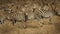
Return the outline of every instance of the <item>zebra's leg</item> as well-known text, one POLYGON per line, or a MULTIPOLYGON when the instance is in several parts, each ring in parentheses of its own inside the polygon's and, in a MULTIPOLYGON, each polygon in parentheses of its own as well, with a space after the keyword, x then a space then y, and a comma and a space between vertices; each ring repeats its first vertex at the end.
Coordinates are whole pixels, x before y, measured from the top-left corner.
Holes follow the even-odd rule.
POLYGON ((11 20, 13 25, 17 22, 15 21, 17 20, 13 19, 11 20))
POLYGON ((0 24, 3 24, 4 22, 4 20, 0 20, 0 24))

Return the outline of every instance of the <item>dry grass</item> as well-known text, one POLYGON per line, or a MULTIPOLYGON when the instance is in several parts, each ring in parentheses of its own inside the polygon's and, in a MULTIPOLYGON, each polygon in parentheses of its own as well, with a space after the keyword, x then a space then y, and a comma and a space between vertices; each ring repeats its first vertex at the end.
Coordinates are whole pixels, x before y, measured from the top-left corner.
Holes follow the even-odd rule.
POLYGON ((17 22, 13 25, 16 26, 17 28, 24 29, 25 23, 26 22, 17 22))
POLYGON ((56 16, 54 16, 53 18, 52 16, 52 21, 51 22, 55 24, 49 25, 50 24, 47 25, 47 23, 48 21, 49 23, 49 19, 43 19, 43 22, 46 23, 46 24, 44 25, 41 24, 40 21, 35 20, 31 20, 27 21, 26 25, 27 27, 28 28, 24 29, 24 24, 20 22, 18 22, 14 25, 12 25, 12 22, 8 20, 4 21, 5 23, 4 24, 0 24, 0 34, 54 34, 52 33, 57 34, 59 34, 60 30, 60 26, 59 28, 60 24, 60 17, 56 16), (42 26, 42 27, 41 28, 41 26, 42 26), (46 22, 46 21, 47 21, 47 22, 46 22))
POLYGON ((43 25, 37 20, 28 20, 26 24, 26 27, 29 28, 38 28, 43 25))
POLYGON ((17 29, 16 27, 10 24, 10 21, 9 23, 5 23, 0 25, 0 34, 14 34, 17 29))
POLYGON ((60 34, 60 16, 55 16, 51 19, 52 21, 53 24, 54 22, 55 29, 55 33, 53 34, 60 34))

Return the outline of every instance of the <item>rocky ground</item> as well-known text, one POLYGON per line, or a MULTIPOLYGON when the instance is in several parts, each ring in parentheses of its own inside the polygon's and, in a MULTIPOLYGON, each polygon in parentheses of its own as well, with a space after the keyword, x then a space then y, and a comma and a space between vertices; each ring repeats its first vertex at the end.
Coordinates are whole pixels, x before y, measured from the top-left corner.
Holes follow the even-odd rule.
POLYGON ((60 34, 60 0, 0 0, 0 34, 60 34))

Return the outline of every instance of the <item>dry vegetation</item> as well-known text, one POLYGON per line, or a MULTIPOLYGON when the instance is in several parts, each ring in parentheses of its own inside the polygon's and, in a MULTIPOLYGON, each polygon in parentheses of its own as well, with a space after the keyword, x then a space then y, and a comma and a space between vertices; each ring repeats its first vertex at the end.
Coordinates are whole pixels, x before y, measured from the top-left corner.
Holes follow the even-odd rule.
MULTIPOLYGON (((24 29, 24 27, 22 23, 21 22, 19 26, 19 24, 11 25, 13 24, 9 21, 5 21, 7 22, 3 24, 0 24, 0 34, 57 34, 58 33, 59 34, 60 30, 60 26, 59 28, 60 24, 59 25, 60 20, 59 17, 60 19, 60 17, 56 16, 55 15, 52 19, 52 24, 48 25, 50 24, 41 24, 37 21, 34 21, 34 19, 31 23, 30 19, 26 24, 26 29, 24 29)), ((47 20, 46 18, 44 22, 47 20)), ((43 18, 43 20, 44 20, 44 19, 43 18)), ((47 23, 47 22, 46 21, 46 23, 47 23)))
MULTIPOLYGON (((0 0, 0 17, 1 17, 0 19, 0 21, 2 17, 1 16, 3 16, 5 18, 4 16, 5 16, 5 14, 7 15, 8 14, 8 16, 7 17, 11 19, 6 19, 6 20, 4 20, 4 23, 0 24, 0 34, 60 34, 60 0, 0 0), (54 15, 51 14, 51 15, 50 14, 43 14, 43 17, 41 16, 41 14, 39 14, 39 11, 42 11, 41 6, 43 9, 47 10, 47 13, 49 10, 52 10, 50 12, 52 12, 54 15), (13 16, 13 18, 11 18, 11 15, 15 15, 15 13, 18 15, 18 19, 17 19, 17 16, 13 16), (14 24, 13 24, 13 18, 16 18, 16 23, 14 22, 14 24), (3 11, 4 10, 4 7, 5 7, 5 9, 9 9, 6 11, 6 14, 5 11, 3 11), (26 12, 28 14, 28 19, 27 16, 25 15, 26 12), (18 13, 22 13, 23 11, 24 15, 23 14, 20 14, 18 15, 18 13), (35 14, 32 13, 32 10, 34 12, 35 11, 35 14), (58 14, 55 13, 55 12, 52 11, 56 11, 58 14), (20 22, 19 19, 21 19, 22 18, 22 20, 20 22), (1 9, 1 7, 3 7, 3 9, 1 9), (10 14, 10 11, 11 11, 11 14, 10 14), (14 11, 17 11, 17 12, 14 12, 14 11), (36 17, 35 20, 34 17, 36 17), (47 6, 47 4, 49 5, 47 6), (7 8, 8 6, 9 8, 7 8), (16 9, 16 7, 18 8, 16 9), (21 16, 21 18, 19 18, 21 16), (25 5, 25 4, 27 4, 25 5), (3 6, 5 6, 3 7, 3 6), (37 9, 35 10, 35 9, 37 9), (36 14, 38 14, 36 15, 36 14), (31 15, 33 15, 31 16, 31 15), (39 16, 37 17, 37 16, 39 16), (18 6, 18 7, 17 6, 18 6), (27 7, 28 6, 28 7, 27 7), (33 8, 32 8, 33 7, 33 8), (14 13, 13 12, 14 12, 14 13), (4 15, 4 16, 3 16, 4 15), (51 16, 52 15, 52 16, 51 16), (25 17, 24 16, 25 16, 25 17), (50 16, 51 16, 51 17, 50 16), (50 18, 49 17, 50 17, 50 18), (24 19, 25 18, 25 19, 24 19), (25 20, 25 21, 24 21, 25 20)), ((43 10, 44 11, 44 10, 43 10)), ((3 19, 2 19, 3 20, 3 19)))

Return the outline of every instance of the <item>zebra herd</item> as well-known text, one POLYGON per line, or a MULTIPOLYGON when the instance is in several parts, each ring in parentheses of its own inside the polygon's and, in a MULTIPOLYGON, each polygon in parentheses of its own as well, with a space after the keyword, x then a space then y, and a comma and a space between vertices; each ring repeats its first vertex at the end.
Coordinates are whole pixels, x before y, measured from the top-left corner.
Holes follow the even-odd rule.
POLYGON ((36 19, 39 20, 45 18, 50 18, 55 15, 57 14, 60 15, 60 11, 54 12, 48 5, 44 5, 43 7, 36 5, 30 6, 32 5, 27 5, 23 6, 11 4, 9 6, 9 4, 5 6, 0 6, 0 14, 1 12, 0 17, 0 22, 1 24, 4 23, 5 20, 11 20, 13 24, 17 22, 17 21, 21 22, 25 22, 32 19, 36 19), (19 6, 20 6, 20 7, 19 8, 19 6))

